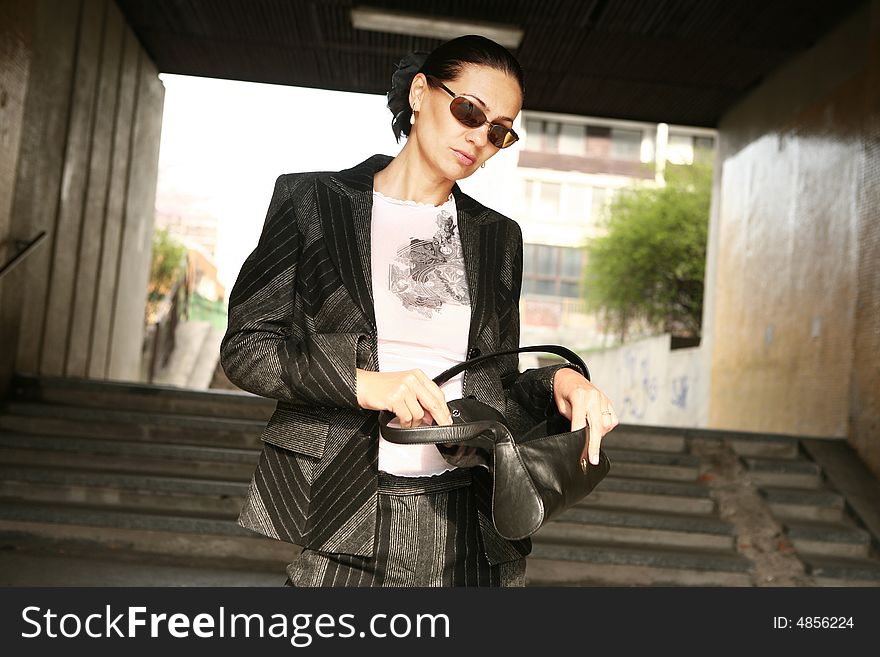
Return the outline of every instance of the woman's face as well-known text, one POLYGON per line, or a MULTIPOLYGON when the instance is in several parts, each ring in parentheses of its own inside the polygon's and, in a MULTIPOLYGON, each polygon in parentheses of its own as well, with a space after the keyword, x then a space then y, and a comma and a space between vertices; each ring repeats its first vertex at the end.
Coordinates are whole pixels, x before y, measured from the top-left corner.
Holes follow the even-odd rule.
MULTIPOLYGON (((424 75, 420 73, 414 79, 410 93, 410 104, 416 111, 416 121, 412 128, 410 139, 415 141, 420 154, 442 177, 453 181, 468 177, 500 150, 488 140, 489 125, 471 129, 459 122, 451 113, 449 107, 453 97, 442 88, 429 86, 424 75)), ((464 65, 457 79, 443 82, 456 95, 466 97, 484 112, 489 122, 511 127, 521 108, 522 94, 515 78, 494 68, 474 65, 464 65)))

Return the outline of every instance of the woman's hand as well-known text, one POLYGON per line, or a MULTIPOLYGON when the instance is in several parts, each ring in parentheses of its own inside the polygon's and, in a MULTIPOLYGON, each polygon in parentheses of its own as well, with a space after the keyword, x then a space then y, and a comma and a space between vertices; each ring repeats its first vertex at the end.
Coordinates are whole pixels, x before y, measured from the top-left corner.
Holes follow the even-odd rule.
POLYGON ((565 366, 555 372, 553 382, 554 400, 560 413, 571 421, 571 431, 576 431, 589 426, 581 459, 588 458, 590 463, 595 465, 599 463, 599 452, 602 437, 620 423, 608 397, 575 369, 565 366))
POLYGON ((439 425, 452 425, 452 419, 443 390, 420 369, 389 372, 378 372, 356 369, 357 402, 362 408, 370 410, 385 410, 395 413, 402 428, 410 428, 421 424, 430 425, 436 420, 439 425))

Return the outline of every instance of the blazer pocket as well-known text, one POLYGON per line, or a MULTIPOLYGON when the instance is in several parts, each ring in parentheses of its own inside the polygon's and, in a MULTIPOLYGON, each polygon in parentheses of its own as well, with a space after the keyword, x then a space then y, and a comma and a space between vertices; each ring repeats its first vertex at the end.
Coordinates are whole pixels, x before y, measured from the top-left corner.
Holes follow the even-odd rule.
POLYGON ((280 402, 259 438, 263 441, 302 454, 318 458, 322 458, 331 422, 319 412, 298 408, 284 407, 280 402))

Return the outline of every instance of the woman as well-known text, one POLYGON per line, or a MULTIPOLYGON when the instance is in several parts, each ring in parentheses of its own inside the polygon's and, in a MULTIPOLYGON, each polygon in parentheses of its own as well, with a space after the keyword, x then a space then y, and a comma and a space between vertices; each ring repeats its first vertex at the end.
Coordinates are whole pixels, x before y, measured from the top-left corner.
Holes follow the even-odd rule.
POLYGON ((228 329, 221 346, 221 362, 231 381, 243 389, 278 400, 278 406, 262 436, 263 450, 238 521, 245 528, 305 547, 287 567, 287 586, 522 586, 530 540, 509 541, 498 535, 491 523, 491 480, 482 468, 456 468, 433 446, 394 445, 385 441, 378 430, 378 410, 391 410, 403 427, 452 421, 446 401, 471 394, 504 413, 512 428, 524 430, 556 411, 572 421, 572 430, 585 429, 584 457, 596 464, 602 436, 618 424, 611 402, 572 365, 562 364, 519 372, 517 355, 491 359, 438 387, 430 378, 465 358, 519 346, 519 300, 522 272, 522 237, 518 224, 465 195, 456 184, 518 139, 512 127, 524 99, 521 67, 507 50, 482 36, 465 36, 446 42, 426 57, 412 54, 399 63, 388 98, 396 137, 408 136, 397 158, 377 155, 348 170, 283 175, 278 178, 258 246, 244 264, 230 296, 228 329))

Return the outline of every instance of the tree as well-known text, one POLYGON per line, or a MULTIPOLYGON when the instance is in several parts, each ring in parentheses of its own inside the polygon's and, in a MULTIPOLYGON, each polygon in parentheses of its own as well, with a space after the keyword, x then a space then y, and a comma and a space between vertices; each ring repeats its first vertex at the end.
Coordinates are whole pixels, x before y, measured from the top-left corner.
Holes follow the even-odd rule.
POLYGON ((146 311, 146 318, 154 317, 162 301, 182 275, 186 267, 186 260, 187 248, 171 236, 168 230, 159 228, 155 230, 153 237, 151 269, 149 278, 146 311))
POLYGON ((588 256, 585 277, 587 309, 600 313, 623 343, 630 328, 638 324, 682 337, 699 337, 701 328, 703 292, 712 174, 711 166, 696 164, 692 166, 667 167, 666 185, 658 187, 634 187, 621 191, 608 207, 604 222, 608 232, 587 245, 588 256))
POLYGON ((154 233, 153 239, 151 268, 149 285, 150 291, 160 294, 166 294, 177 280, 185 266, 186 247, 174 238, 167 229, 157 228, 154 233))

